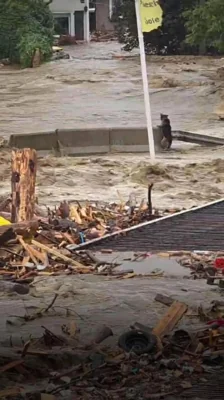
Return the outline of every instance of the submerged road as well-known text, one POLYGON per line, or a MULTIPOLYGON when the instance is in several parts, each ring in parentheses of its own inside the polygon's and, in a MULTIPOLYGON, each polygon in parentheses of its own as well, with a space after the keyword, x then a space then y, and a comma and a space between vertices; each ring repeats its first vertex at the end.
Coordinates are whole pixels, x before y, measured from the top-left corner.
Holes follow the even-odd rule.
MULTIPOLYGON (((0 67, 0 104, 1 108, 0 123, 0 135, 7 137, 13 133, 26 133, 53 130, 59 128, 68 128, 94 126, 141 126, 145 124, 145 119, 140 64, 137 49, 132 53, 123 52, 119 44, 115 42, 108 43, 92 43, 88 45, 77 45, 64 49, 71 54, 71 59, 48 63, 36 69, 19 70, 13 67, 0 67)), ((222 107, 222 97, 223 91, 218 80, 216 72, 224 61, 214 58, 180 57, 148 57, 148 67, 153 118, 153 123, 158 125, 160 113, 169 113, 174 130, 184 130, 224 137, 224 123, 219 121, 215 113, 216 109, 222 107)))

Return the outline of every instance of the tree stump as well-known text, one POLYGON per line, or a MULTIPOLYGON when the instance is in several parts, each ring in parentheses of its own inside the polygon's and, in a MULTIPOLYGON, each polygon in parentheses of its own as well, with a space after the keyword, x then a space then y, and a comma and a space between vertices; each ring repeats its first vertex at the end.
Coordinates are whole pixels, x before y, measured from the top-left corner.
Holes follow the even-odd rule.
POLYGON ((40 66, 41 62, 41 53, 40 49, 37 48, 34 53, 32 60, 32 68, 36 68, 40 66))
POLYGON ((37 165, 37 157, 36 150, 31 149, 27 149, 12 151, 12 176, 11 180, 12 186, 12 210, 11 221, 12 223, 32 220, 34 215, 35 201, 35 188, 37 165))

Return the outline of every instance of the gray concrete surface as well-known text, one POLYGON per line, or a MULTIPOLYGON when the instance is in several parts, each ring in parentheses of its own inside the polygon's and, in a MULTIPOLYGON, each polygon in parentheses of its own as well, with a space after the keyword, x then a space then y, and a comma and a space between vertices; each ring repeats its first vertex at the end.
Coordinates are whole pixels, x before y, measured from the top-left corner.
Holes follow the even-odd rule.
MULTIPOLYGON (((193 280, 183 277, 189 273, 189 269, 177 268, 175 262, 164 259, 156 260, 152 258, 142 263, 134 263, 126 261, 123 267, 136 268, 144 266, 145 262, 151 263, 150 270, 155 267, 168 270, 164 277, 138 277, 131 279, 116 279, 108 277, 88 275, 81 275, 50 277, 40 277, 36 279, 29 295, 21 296, 14 294, 7 298, 4 293, 0 298, 0 333, 1 341, 6 345, 11 340, 15 346, 21 344, 21 338, 26 341, 30 334, 34 337, 40 336, 43 332, 42 325, 48 328, 57 334, 62 334, 61 326, 73 320, 81 330, 80 342, 87 342, 92 338, 96 330, 104 324, 109 325, 115 334, 111 340, 116 342, 118 335, 130 327, 130 323, 139 322, 153 327, 168 309, 163 305, 154 301, 155 295, 159 293, 170 296, 178 300, 185 302, 192 307, 196 307, 202 304, 205 308, 214 300, 220 299, 219 289, 208 286, 204 280, 193 280), (31 315, 41 309, 47 307, 56 292, 60 295, 48 315, 29 322, 25 322, 12 316, 23 316, 27 314, 31 315), (170 274, 167 272, 170 267, 170 274)), ((201 325, 199 319, 185 316, 180 325, 191 329, 201 325)), ((121 257, 126 258, 127 255, 113 254, 113 258, 117 261, 121 257)), ((102 258, 106 259, 103 253, 102 258)))

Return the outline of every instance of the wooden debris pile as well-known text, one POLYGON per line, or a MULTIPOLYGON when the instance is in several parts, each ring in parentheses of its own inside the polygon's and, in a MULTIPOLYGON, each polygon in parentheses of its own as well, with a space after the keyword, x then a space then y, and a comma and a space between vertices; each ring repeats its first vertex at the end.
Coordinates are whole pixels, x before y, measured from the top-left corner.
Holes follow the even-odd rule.
MULTIPOLYGON (((31 219, 32 212, 29 213, 28 218, 23 217, 24 212, 19 209, 19 215, 23 216, 17 220, 13 217, 15 213, 13 203, 13 199, 9 198, 4 199, 0 204, 0 216, 12 222, 21 222, 30 221, 32 218, 39 221, 39 227, 48 231, 60 231, 64 233, 64 239, 71 244, 77 244, 131 227, 140 223, 156 219, 174 212, 177 210, 167 210, 162 213, 157 210, 153 210, 151 198, 151 192, 153 185, 150 185, 148 191, 148 203, 143 199, 139 205, 134 195, 130 195, 129 199, 126 203, 119 194, 120 199, 119 203, 106 204, 102 203, 79 202, 69 203, 65 201, 53 210, 47 207, 47 213, 42 210, 38 205, 34 205, 33 215, 31 219)), ((0 230, 1 235, 2 230, 0 230)))
POLYGON ((24 149, 12 151, 12 173, 11 178, 12 192, 10 197, 2 200, 0 204, 0 275, 16 284, 23 283, 29 283, 37 275, 56 275, 62 272, 69 273, 96 273, 118 275, 114 270, 115 264, 101 262, 88 253, 77 253, 74 246, 92 239, 101 237, 107 234, 113 233, 143 222, 164 216, 153 210, 151 195, 153 184, 148 185, 147 201, 143 200, 138 205, 135 195, 131 194, 127 203, 118 192, 119 204, 96 204, 76 202, 72 205, 65 201, 53 210, 48 208, 46 214, 36 203, 35 187, 37 168, 37 155, 34 149, 24 149), (72 245, 72 250, 66 247, 72 245))
MULTIPOLYGON (((216 383, 217 374, 223 374, 224 366, 224 335, 223 330, 224 320, 206 321, 200 329, 193 329, 189 331, 182 329, 177 329, 177 325, 188 312, 188 306, 183 303, 158 296, 154 299, 170 306, 154 328, 137 323, 133 324, 130 330, 118 338, 118 346, 102 346, 102 342, 113 334, 112 330, 105 326, 92 341, 88 340, 87 345, 80 344, 77 336, 81 333, 76 327, 70 330, 61 329, 70 337, 56 335, 47 328, 43 326, 44 333, 42 339, 31 339, 21 348, 0 349, 0 373, 1 377, 0 390, 0 399, 8 396, 20 399, 33 399, 54 400, 64 398, 88 399, 109 399, 114 400, 131 398, 148 399, 164 399, 168 396, 181 398, 195 390, 199 387, 208 384, 210 391, 214 390, 212 383, 216 383), (151 340, 152 346, 146 343, 151 340)), ((224 396, 223 387, 219 389, 220 399, 224 396)), ((202 399, 212 398, 208 391, 208 396, 202 399)))
POLYGON ((103 261, 99 260, 88 250, 80 252, 66 249, 67 244, 71 243, 72 234, 67 232, 55 231, 43 229, 39 226, 37 230, 33 230, 33 225, 29 228, 23 228, 21 223, 15 228, 9 227, 0 237, 2 244, 0 247, 0 276, 8 282, 5 286, 5 290, 10 287, 8 283, 10 281, 16 284, 30 284, 36 276, 54 276, 62 274, 70 275, 71 274, 85 274, 89 273, 101 275, 108 275, 118 277, 123 273, 115 270, 118 264, 111 262, 103 261))
MULTIPOLYGON (((173 252, 173 255, 176 255, 179 264, 191 270, 191 277, 194 279, 207 279, 207 284, 214 284, 215 279, 220 279, 221 282, 224 279, 224 252, 196 251, 194 252, 181 252, 181 254, 177 252, 173 252)), ((219 285, 223 287, 222 283, 219 285)))

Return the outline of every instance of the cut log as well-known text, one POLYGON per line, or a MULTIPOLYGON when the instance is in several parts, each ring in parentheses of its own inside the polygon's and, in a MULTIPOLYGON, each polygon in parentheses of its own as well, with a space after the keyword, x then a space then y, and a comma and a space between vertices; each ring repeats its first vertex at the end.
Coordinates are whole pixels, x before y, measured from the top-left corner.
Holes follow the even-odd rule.
POLYGON ((28 221, 32 219, 34 215, 35 203, 35 184, 36 180, 37 160, 37 155, 35 150, 31 149, 25 149, 21 150, 17 150, 12 152, 12 176, 11 180, 12 184, 12 212, 11 219, 12 223, 24 221, 28 221))
POLYGON ((35 49, 32 59, 32 68, 36 68, 40 66, 41 64, 41 56, 42 58, 41 52, 39 48, 38 48, 36 49, 35 49))
POLYGON ((152 333, 161 338, 171 332, 186 312, 188 308, 186 304, 175 301, 170 307, 165 315, 158 323, 155 328, 154 328, 152 333))

